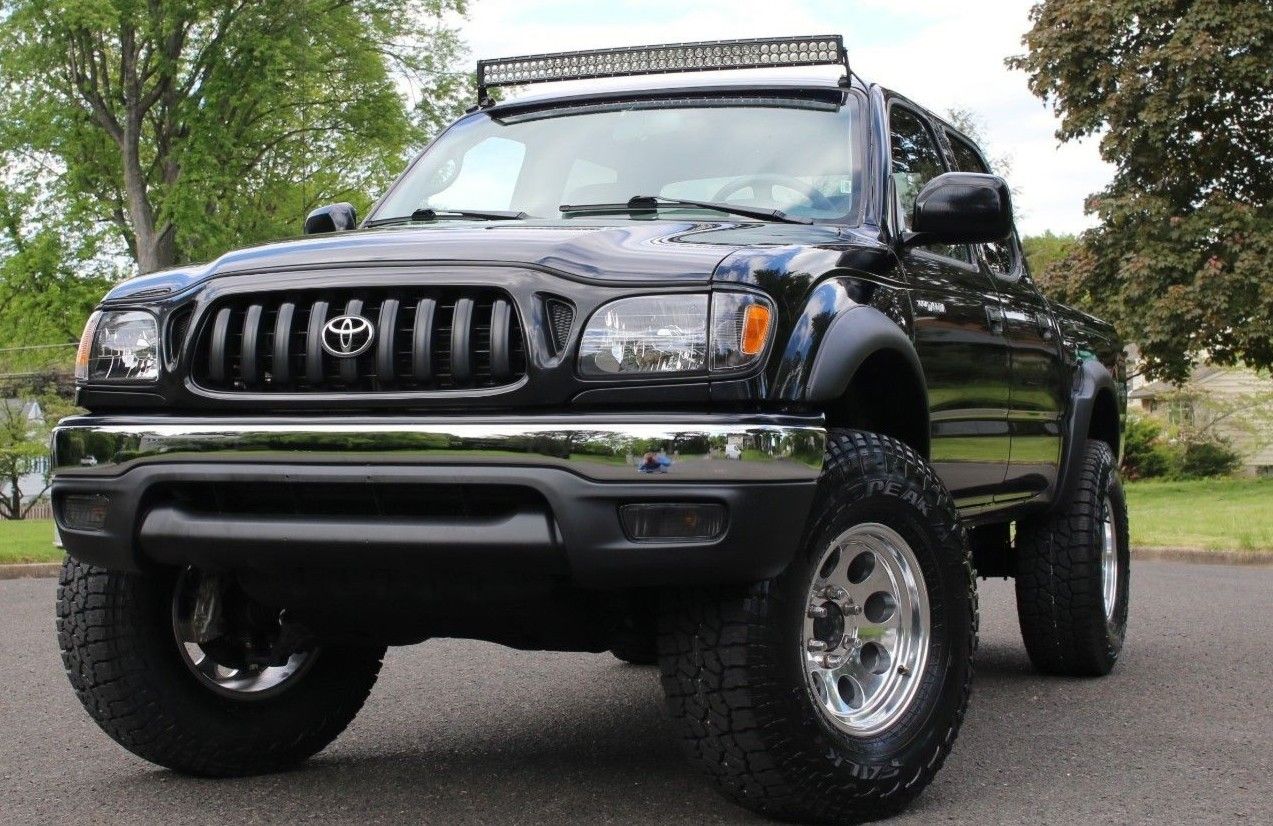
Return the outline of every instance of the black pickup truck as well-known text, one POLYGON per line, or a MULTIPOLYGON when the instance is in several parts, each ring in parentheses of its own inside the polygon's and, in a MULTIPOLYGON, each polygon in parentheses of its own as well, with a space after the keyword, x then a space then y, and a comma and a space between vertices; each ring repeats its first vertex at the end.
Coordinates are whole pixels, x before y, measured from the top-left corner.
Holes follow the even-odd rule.
POLYGON ((460 636, 534 650, 609 651, 631 664, 658 664, 669 707, 690 758, 739 804, 782 818, 837 822, 896 813, 929 782, 950 750, 968 702, 977 624, 975 575, 1015 577, 1024 644, 1040 671, 1077 676, 1109 673, 1121 648, 1128 607, 1128 521, 1116 470, 1123 412, 1120 346, 1108 324, 1050 301, 1033 285, 1014 232, 1009 190, 968 137, 910 100, 852 74, 839 36, 681 44, 480 62, 478 104, 423 151, 360 223, 347 203, 315 210, 301 239, 232 252, 211 263, 144 275, 113 288, 89 321, 77 356, 78 402, 89 413, 60 422, 53 439, 53 507, 67 556, 58 596, 58 633, 67 673, 83 704, 111 737, 146 760, 196 775, 236 775, 283 769, 321 750, 351 721, 371 689, 387 646, 460 636), (561 80, 555 93, 495 103, 490 89, 561 80), (794 73, 701 71, 820 66, 794 73))

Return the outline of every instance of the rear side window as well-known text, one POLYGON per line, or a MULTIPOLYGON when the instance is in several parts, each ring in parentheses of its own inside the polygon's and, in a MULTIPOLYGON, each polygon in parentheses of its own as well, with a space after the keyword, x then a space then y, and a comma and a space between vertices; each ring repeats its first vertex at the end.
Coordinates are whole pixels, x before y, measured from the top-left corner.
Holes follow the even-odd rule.
MULTIPOLYGON (((1017 264, 1015 244, 1011 238, 1004 241, 980 245, 990 270, 997 275, 1008 276, 1014 274, 1017 264)), ((952 133, 947 133, 957 171, 981 173, 989 173, 988 169, 977 151, 962 138, 952 133)))
MULTIPOLYGON (((902 106, 893 106, 890 110, 890 123, 892 163, 891 170, 894 186, 906 229, 910 230, 916 199, 923 187, 933 178, 948 171, 933 135, 918 114, 902 106)), ((924 248, 934 253, 971 263, 971 254, 966 246, 928 245, 924 248)))

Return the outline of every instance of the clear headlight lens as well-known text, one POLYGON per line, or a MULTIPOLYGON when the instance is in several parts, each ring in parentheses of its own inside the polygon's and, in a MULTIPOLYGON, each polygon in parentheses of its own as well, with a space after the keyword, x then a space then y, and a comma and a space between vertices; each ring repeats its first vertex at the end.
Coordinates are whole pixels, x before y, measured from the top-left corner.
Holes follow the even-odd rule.
POLYGON ((152 381, 158 379, 158 327, 155 317, 146 311, 97 311, 90 317, 79 346, 76 363, 76 379, 90 381, 152 381))
POLYGON ((582 336, 579 358, 580 373, 589 376, 668 374, 740 369, 754 362, 764 351, 772 326, 773 311, 767 300, 747 293, 687 294, 624 298, 602 306, 590 319, 582 336))
POLYGON ((693 372, 705 370, 707 361, 708 295, 645 296, 622 299, 603 306, 593 315, 583 333, 580 348, 580 370, 584 375, 603 376, 634 374, 693 372))

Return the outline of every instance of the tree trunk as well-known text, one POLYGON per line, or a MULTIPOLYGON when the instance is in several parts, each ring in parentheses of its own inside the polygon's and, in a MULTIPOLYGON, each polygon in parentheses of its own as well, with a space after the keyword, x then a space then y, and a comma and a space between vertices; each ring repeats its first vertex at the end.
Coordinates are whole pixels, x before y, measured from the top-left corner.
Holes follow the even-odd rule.
POLYGON ((10 492, 4 505, 4 509, 7 513, 2 514, 6 519, 22 519, 21 500, 21 492, 19 487, 20 477, 14 476, 8 480, 10 483, 10 492))
MULTIPOLYGON (((173 233, 170 223, 157 226, 155 211, 149 197, 148 185, 140 156, 143 123, 149 108, 155 102, 143 94, 138 65, 139 52, 136 41, 136 34, 130 27, 121 31, 121 83, 123 94, 123 118, 118 140, 121 156, 126 205, 132 227, 135 256, 140 272, 145 274, 174 264, 173 233)), ((159 161, 166 170, 172 165, 170 157, 160 157, 159 161)))

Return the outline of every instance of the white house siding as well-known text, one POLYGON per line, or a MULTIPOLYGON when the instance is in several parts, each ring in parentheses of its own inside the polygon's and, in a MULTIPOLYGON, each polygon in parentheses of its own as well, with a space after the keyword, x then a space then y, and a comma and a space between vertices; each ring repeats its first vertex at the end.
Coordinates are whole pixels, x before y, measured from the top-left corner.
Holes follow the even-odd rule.
MULTIPOLYGON (((1220 368, 1204 365, 1195 369, 1185 388, 1198 396, 1192 410, 1194 421, 1199 425, 1204 424, 1212 413, 1208 411, 1207 399, 1230 400, 1264 394, 1266 404, 1273 404, 1267 398, 1273 391, 1273 378, 1242 368, 1220 368)), ((1229 440, 1242 457, 1244 467, 1250 472, 1267 472, 1273 469, 1273 433, 1268 431, 1273 421, 1273 411, 1268 411, 1259 420, 1265 422, 1265 431, 1253 436, 1248 430, 1228 423, 1218 423, 1215 428, 1217 434, 1229 440)), ((1153 414, 1160 418, 1167 418, 1170 412, 1162 408, 1161 397, 1173 393, 1175 388, 1163 382, 1138 383, 1130 392, 1132 410, 1153 414)))

